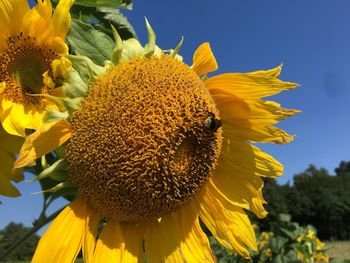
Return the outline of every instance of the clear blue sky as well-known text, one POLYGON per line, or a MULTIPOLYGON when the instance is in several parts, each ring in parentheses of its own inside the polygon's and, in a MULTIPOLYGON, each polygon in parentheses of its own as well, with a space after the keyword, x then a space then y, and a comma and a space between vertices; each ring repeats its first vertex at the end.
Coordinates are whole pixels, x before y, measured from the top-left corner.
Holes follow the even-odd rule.
MULTIPOLYGON (((262 147, 285 165, 285 175, 279 179, 280 184, 292 180, 293 175, 303 171, 312 163, 319 167, 325 167, 332 173, 341 160, 350 160, 349 152, 350 118, 350 4, 348 0, 328 1, 315 0, 303 1, 257 0, 253 1, 233 0, 170 1, 166 0, 150 1, 134 0, 134 11, 123 11, 134 26, 141 41, 145 44, 146 38, 144 15, 148 18, 156 32, 158 45, 164 49, 175 47, 181 36, 186 38, 181 52, 186 62, 191 63, 192 53, 201 42, 209 41, 219 64, 219 73, 228 72, 243 72, 270 68, 284 63, 281 79, 299 83, 301 87, 274 97, 273 99, 290 108, 302 109, 302 113, 281 123, 279 126, 296 135, 296 140, 288 145, 268 145, 262 147)), ((0 229, 11 221, 22 222, 29 225, 39 212, 41 204, 41 196, 29 194, 39 190, 38 186, 23 182, 19 187, 23 193, 22 197, 14 200, 1 198, 4 203, 0 208, 0 229)), ((63 203, 59 202, 55 205, 59 207, 63 203)))

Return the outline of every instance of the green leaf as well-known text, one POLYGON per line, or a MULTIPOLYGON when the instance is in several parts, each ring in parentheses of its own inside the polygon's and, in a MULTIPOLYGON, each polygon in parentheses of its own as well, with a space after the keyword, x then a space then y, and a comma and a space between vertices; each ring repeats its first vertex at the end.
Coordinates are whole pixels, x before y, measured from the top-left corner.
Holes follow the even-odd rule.
POLYGON ((112 8, 97 8, 96 13, 96 18, 99 19, 104 26, 104 29, 108 29, 106 33, 110 34, 111 32, 111 26, 109 25, 113 25, 118 32, 122 39, 126 39, 133 38, 137 39, 137 37, 136 33, 134 29, 125 16, 117 10, 112 8))
POLYGON ((274 263, 288 263, 290 262, 289 258, 284 255, 278 254, 280 255, 276 255, 276 256, 273 260, 274 263))
MULTIPOLYGON (((74 5, 78 6, 91 7, 103 7, 122 8, 131 10, 133 6, 131 0, 75 0, 74 5)), ((52 0, 53 3, 57 4, 59 0, 52 0)))
POLYGON ((279 236, 275 236, 277 237, 272 237, 270 240, 270 244, 272 251, 277 252, 279 252, 284 246, 286 242, 286 239, 283 238, 279 236))
POLYGON ((116 29, 123 40, 131 38, 137 38, 136 32, 125 16, 116 9, 112 8, 104 7, 93 8, 95 7, 72 6, 72 13, 73 17, 91 25, 95 28, 107 34, 112 38, 111 24, 116 29))
POLYGON ((103 66, 106 60, 111 60, 112 53, 114 48, 115 44, 111 38, 104 33, 93 28, 92 26, 85 23, 77 20, 73 20, 70 32, 67 37, 67 39, 70 44, 72 49, 76 55, 87 56, 95 63, 99 65, 103 66))
POLYGON ((279 220, 283 222, 290 222, 291 220, 291 216, 288 214, 279 214, 279 220))
POLYGON ((132 1, 130 0, 75 0, 75 3, 73 4, 88 7, 103 7, 122 8, 131 10, 133 6, 132 5, 132 1))
POLYGON ((292 240, 294 240, 298 237, 298 233, 293 227, 289 226, 285 227, 280 227, 280 229, 279 230, 288 238, 292 240))

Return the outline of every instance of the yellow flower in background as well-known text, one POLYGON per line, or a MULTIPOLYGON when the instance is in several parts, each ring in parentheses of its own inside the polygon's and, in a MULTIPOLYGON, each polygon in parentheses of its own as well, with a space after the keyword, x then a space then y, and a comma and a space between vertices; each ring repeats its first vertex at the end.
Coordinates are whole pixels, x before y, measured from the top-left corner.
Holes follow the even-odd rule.
POLYGON ((329 262, 329 256, 328 256, 321 252, 317 253, 314 255, 314 257, 315 261, 320 262, 329 262))
POLYGON ((309 229, 306 234, 306 237, 311 239, 315 239, 316 238, 315 233, 314 231, 309 229))
POLYGON ((269 248, 268 247, 265 251, 265 256, 267 257, 271 257, 272 253, 272 250, 269 248))
POLYGON ((18 169, 14 174, 12 171, 13 165, 15 161, 15 153, 18 153, 23 142, 23 138, 16 136, 8 134, 0 125, 0 195, 11 197, 16 197, 20 195, 19 191, 12 185, 10 181, 18 182, 23 180, 23 176, 22 172, 18 169))
POLYGON ((298 236, 296 240, 297 240, 298 243, 301 243, 303 240, 303 236, 298 236))
POLYGON ((36 6, 31 10, 27 0, 2 0, 0 3, 0 59, 1 63, 0 70, 0 117, 2 125, 7 132, 14 135, 25 136, 25 129, 37 129, 42 126, 44 113, 50 109, 57 109, 56 104, 44 97, 32 95, 45 94, 59 96, 63 93, 59 88, 55 88, 54 81, 57 76, 56 68, 58 68, 60 63, 67 63, 59 55, 68 53, 68 48, 64 41, 64 39, 69 29, 71 19, 69 12, 73 0, 61 0, 52 15, 52 6, 50 0, 39 0, 36 6), (51 67, 54 61, 54 68, 51 67))
POLYGON ((321 242, 317 237, 316 239, 316 249, 319 250, 323 249, 325 247, 325 243, 321 242))
POLYGON ((260 250, 265 246, 269 239, 273 236, 273 232, 262 232, 260 236, 259 250, 260 250))
MULTIPOLYGON (((16 168, 34 164, 35 159, 64 144, 65 156, 57 162, 67 170, 68 176, 57 187, 67 184, 77 186, 80 196, 62 211, 42 237, 33 258, 33 262, 73 262, 82 247, 84 262, 142 262, 145 256, 149 262, 214 262, 208 239, 200 225, 200 219, 222 245, 249 259, 249 248, 257 250, 255 234, 245 210, 251 210, 260 218, 266 216, 262 194, 263 176, 274 177, 281 175, 284 169, 279 162, 248 142, 288 143, 294 138, 273 125, 283 119, 293 115, 299 111, 283 109, 278 103, 260 99, 296 87, 294 83, 284 82, 278 79, 282 67, 249 73, 231 73, 208 77, 208 73, 217 70, 217 64, 208 43, 202 44, 195 52, 192 66, 185 65, 173 50, 169 54, 159 49, 152 40, 152 32, 149 28, 150 41, 144 49, 134 38, 123 42, 118 38, 113 58, 114 65, 107 63, 106 69, 98 68, 98 75, 90 85, 86 97, 73 99, 82 103, 68 118, 50 122, 27 138, 16 164, 16 168)), ((98 67, 90 66, 90 71, 98 67)))

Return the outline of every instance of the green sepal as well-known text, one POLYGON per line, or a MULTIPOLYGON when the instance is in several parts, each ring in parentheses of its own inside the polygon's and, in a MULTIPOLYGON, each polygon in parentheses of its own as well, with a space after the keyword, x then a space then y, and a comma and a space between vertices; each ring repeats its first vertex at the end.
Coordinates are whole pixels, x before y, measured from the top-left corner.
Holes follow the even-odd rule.
POLYGON ((178 55, 179 52, 182 46, 184 40, 184 36, 183 38, 182 36, 180 41, 174 50, 170 50, 170 54, 169 55, 175 59, 181 61, 183 60, 182 56, 178 55))
POLYGON ((145 49, 143 54, 145 57, 149 57, 153 55, 155 53, 155 49, 156 45, 155 46, 156 40, 156 36, 150 24, 147 19, 146 17, 145 19, 146 25, 148 38, 148 42, 145 47, 145 49))
POLYGON ((40 174, 29 181, 29 182, 33 182, 44 179, 44 178, 48 178, 48 177, 56 181, 65 181, 67 178, 67 168, 68 164, 66 160, 67 159, 61 159, 57 161, 43 170, 40 174))
POLYGON ((70 187, 74 187, 74 185, 69 181, 65 181, 60 183, 59 183, 53 187, 45 190, 33 193, 32 194, 49 193, 53 193, 66 188, 70 187))
POLYGON ((50 95, 46 94, 40 94, 40 96, 43 96, 48 98, 58 103, 64 107, 68 112, 70 114, 79 109, 81 105, 81 101, 84 99, 80 97, 76 98, 63 98, 50 95))
POLYGON ((31 96, 40 96, 45 97, 52 100, 61 105, 67 110, 69 114, 70 114, 80 108, 81 102, 83 98, 67 98, 57 97, 52 95, 46 94, 28 94, 31 96))
MULTIPOLYGON (((107 59, 104 63, 104 67, 95 64, 90 58, 85 56, 81 56, 67 55, 67 58, 72 62, 73 66, 79 74, 79 75, 83 82, 88 83, 95 80, 96 78, 97 77, 104 74, 109 66, 108 65, 108 61, 107 59)), ((86 95, 87 93, 88 87, 87 89, 86 87, 86 95)))
POLYGON ((133 57, 142 56, 143 52, 144 54, 144 49, 140 43, 139 42, 139 41, 133 38, 131 38, 123 42, 123 44, 122 57, 120 62, 126 61, 133 57))
POLYGON ((44 121, 45 123, 59 120, 63 119, 67 119, 69 117, 69 113, 66 111, 62 112, 55 110, 51 110, 47 112, 46 113, 44 117, 44 121))
POLYGON ((122 57, 123 46, 123 42, 119 34, 116 29, 115 29, 113 25, 111 25, 112 30, 114 38, 115 44, 115 46, 113 50, 112 57, 112 63, 115 65, 117 65, 121 59, 122 57))
POLYGON ((55 200, 62 197, 71 202, 75 200, 77 198, 78 194, 78 189, 75 187, 66 187, 51 194, 47 200, 46 205, 48 206, 55 200))
POLYGON ((81 76, 77 70, 76 72, 76 65, 73 64, 73 68, 68 72, 64 83, 63 88, 65 95, 69 97, 70 98, 85 97, 87 94, 88 90, 88 86, 87 82, 84 82, 81 76))
POLYGON ((50 165, 47 163, 45 155, 41 157, 41 165, 43 169, 47 169, 50 165))
POLYGON ((65 156, 65 149, 66 143, 63 144, 55 149, 54 152, 56 156, 60 159, 63 159, 65 156))

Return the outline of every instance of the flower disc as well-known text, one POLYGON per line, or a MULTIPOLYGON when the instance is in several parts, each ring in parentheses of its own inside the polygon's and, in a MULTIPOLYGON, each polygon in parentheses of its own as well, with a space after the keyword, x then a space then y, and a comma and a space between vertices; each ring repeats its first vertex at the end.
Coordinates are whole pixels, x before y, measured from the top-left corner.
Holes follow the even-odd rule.
POLYGON ((169 56, 153 57, 149 58, 139 57, 120 64, 96 81, 90 88, 90 93, 84 100, 80 109, 73 114, 71 119, 75 132, 66 149, 66 154, 69 164, 69 174, 73 183, 78 186, 81 195, 92 209, 99 211, 103 216, 121 221, 133 222, 159 218, 174 211, 181 205, 191 199, 211 175, 218 159, 221 147, 221 123, 218 117, 219 113, 211 96, 201 80, 191 68, 169 56))
POLYGON ((58 55, 52 50, 45 46, 38 46, 34 38, 26 37, 21 35, 16 38, 9 40, 8 49, 0 55, 0 59, 2 62, 0 69, 0 80, 6 82, 6 87, 4 92, 5 98, 15 103, 25 104, 30 103, 36 104, 41 102, 41 97, 36 97, 30 95, 32 94, 49 94, 49 89, 43 82, 43 75, 47 70, 51 75, 51 64, 54 59, 58 58, 58 55))

